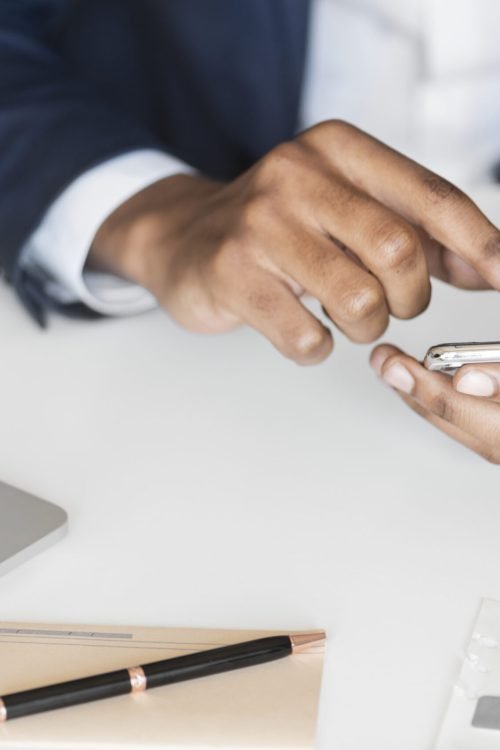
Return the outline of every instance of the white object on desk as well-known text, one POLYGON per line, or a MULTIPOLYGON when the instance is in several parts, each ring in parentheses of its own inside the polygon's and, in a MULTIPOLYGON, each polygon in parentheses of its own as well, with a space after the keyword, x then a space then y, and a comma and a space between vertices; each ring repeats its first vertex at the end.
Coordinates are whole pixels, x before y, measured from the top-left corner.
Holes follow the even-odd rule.
POLYGON ((480 699, 485 696, 500 696, 500 601, 483 600, 464 659, 462 668, 454 686, 435 750, 496 750, 500 745, 500 731, 473 726, 472 722, 480 699))
MULTIPOLYGON (((54 318, 48 333, 39 332, 6 289, 0 296, 0 334, 3 364, 0 370, 0 477, 64 505, 71 517, 71 532, 62 542, 0 580, 1 619, 186 625, 198 627, 291 628, 325 627, 331 636, 326 659, 320 717, 320 750, 429 750, 434 744, 478 604, 483 595, 500 598, 500 471, 430 427, 379 382, 368 365, 369 347, 350 344, 336 331, 336 351, 322 367, 300 368, 280 357, 264 339, 248 329, 210 338, 183 332, 159 311, 132 319, 81 323, 54 318)), ((436 283, 430 309, 413 321, 393 321, 385 338, 422 357, 431 344, 448 341, 500 338, 500 298, 497 293, 466 293, 436 283)))

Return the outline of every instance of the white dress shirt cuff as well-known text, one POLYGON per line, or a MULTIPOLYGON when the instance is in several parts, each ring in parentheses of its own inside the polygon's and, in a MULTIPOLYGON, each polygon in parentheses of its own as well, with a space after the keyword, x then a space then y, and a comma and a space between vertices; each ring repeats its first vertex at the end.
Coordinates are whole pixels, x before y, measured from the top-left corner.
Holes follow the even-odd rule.
POLYGON ((32 270, 45 278, 45 292, 58 302, 65 304, 80 301, 97 312, 108 315, 124 315, 143 312, 156 306, 155 298, 142 287, 109 274, 84 270, 87 256, 96 233, 103 222, 111 213, 132 196, 157 181, 175 174, 191 172, 191 167, 161 151, 145 149, 131 152, 113 158, 87 171, 70 184, 51 206, 21 252, 20 263, 27 270, 32 270))

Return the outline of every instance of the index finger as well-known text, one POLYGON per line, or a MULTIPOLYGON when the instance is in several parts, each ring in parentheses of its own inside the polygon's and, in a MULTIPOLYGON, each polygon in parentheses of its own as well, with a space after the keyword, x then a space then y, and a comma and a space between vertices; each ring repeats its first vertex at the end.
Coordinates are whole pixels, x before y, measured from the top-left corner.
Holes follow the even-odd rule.
POLYGON ((318 127, 318 136, 322 133, 322 152, 325 144, 329 144, 328 155, 334 167, 355 185, 417 225, 468 263, 495 288, 500 289, 500 232, 465 193, 452 183, 347 123, 329 122, 318 127))

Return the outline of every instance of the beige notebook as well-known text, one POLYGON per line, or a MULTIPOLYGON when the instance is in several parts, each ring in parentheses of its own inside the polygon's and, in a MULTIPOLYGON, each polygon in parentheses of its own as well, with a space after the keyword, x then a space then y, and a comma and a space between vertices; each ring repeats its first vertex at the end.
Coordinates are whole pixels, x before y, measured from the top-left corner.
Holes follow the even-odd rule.
MULTIPOLYGON (((95 748, 163 748, 167 749, 204 748, 313 748, 323 662, 323 648, 320 644, 309 653, 291 656, 275 662, 151 690, 140 694, 119 697, 19 719, 0 725, 0 748, 41 748, 53 750, 95 748)), ((273 631, 216 630, 131 627, 0 623, 0 695, 61 681, 68 680, 269 635, 276 635, 273 631)))

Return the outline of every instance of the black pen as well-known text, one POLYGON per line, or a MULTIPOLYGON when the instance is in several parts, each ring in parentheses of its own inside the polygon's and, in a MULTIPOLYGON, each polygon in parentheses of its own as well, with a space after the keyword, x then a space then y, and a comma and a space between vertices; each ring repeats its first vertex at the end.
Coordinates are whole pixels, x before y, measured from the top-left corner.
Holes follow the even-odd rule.
POLYGON ((297 653, 310 651, 324 643, 326 637, 323 631, 289 635, 271 636, 167 659, 134 667, 9 694, 0 698, 0 722, 20 717, 131 693, 137 693, 152 688, 269 662, 297 653))

